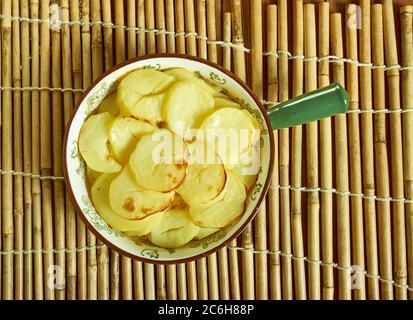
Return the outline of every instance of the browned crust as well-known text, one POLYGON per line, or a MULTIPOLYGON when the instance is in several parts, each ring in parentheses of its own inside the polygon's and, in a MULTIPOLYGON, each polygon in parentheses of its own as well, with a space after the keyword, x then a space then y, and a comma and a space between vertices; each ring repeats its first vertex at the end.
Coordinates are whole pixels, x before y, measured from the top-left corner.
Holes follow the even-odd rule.
MULTIPOLYGON (((75 109, 67 127, 65 133, 63 148, 64 155, 63 159, 64 163, 64 174, 66 187, 74 207, 89 230, 101 241, 110 248, 130 258, 149 263, 162 264, 177 264, 191 261, 205 257, 215 252, 226 245, 241 234, 257 213, 262 202, 268 190, 272 175, 274 159, 271 155, 266 181, 261 191, 259 200, 248 218, 240 228, 228 239, 217 246, 197 255, 191 257, 171 260, 162 260, 150 259, 129 253, 110 242, 98 232, 85 216, 75 198, 73 189, 70 183, 67 164, 67 154, 68 134, 70 130, 73 119, 78 110, 80 105, 88 94, 101 80, 114 71, 134 62, 156 58, 179 58, 191 60, 206 64, 219 70, 237 82, 253 99, 259 108, 265 120, 267 127, 271 129, 271 124, 264 108, 256 95, 240 78, 223 67, 212 62, 198 57, 179 54, 161 54, 157 54, 145 55, 126 61, 116 66, 104 73, 94 81, 92 85, 84 92, 75 109)), ((269 134, 270 144, 270 154, 272 155, 274 151, 274 140, 273 135, 269 134)))

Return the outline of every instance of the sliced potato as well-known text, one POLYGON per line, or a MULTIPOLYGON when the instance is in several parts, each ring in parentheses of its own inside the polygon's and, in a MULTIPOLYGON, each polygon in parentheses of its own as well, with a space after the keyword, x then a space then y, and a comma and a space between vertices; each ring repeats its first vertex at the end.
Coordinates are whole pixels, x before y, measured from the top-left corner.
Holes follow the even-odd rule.
POLYGON ((116 92, 111 94, 104 99, 100 105, 97 110, 98 113, 108 112, 115 117, 118 115, 119 115, 119 109, 117 100, 117 96, 116 92))
POLYGON ((110 132, 110 141, 113 153, 117 161, 123 164, 127 163, 130 155, 136 146, 137 141, 144 135, 152 132, 157 128, 144 121, 137 120, 133 118, 129 117, 119 117, 114 120, 110 132))
POLYGON ((222 97, 217 96, 219 97, 215 97, 215 109, 228 108, 234 108, 239 109, 241 108, 239 104, 236 102, 229 99, 226 96, 222 97))
POLYGON ((91 189, 91 195, 93 203, 97 211, 106 222, 110 226, 115 230, 126 234, 130 236, 141 236, 146 235, 151 232, 153 228, 157 226, 161 220, 163 212, 157 213, 140 220, 130 220, 122 218, 116 214, 110 205, 109 200, 109 187, 114 178, 116 178, 116 174, 102 174, 96 180, 91 189))
POLYGON ((92 115, 86 120, 81 129, 79 137, 79 150, 87 165, 92 169, 99 172, 110 173, 121 171, 122 166, 113 158, 108 146, 109 134, 110 128, 114 120, 113 116, 107 112, 96 114, 97 115, 92 115))
POLYGON ((207 83, 204 79, 200 78, 193 72, 189 70, 182 68, 177 67, 179 68, 173 68, 165 70, 164 73, 174 77, 177 81, 186 81, 188 80, 198 85, 208 92, 213 95, 217 95, 222 90, 219 86, 207 83))
POLYGON ((163 120, 161 113, 162 105, 165 94, 159 94, 155 95, 151 95, 142 97, 134 106, 134 107, 127 110, 135 118, 147 121, 155 125, 159 123, 163 120))
POLYGON ((165 129, 160 129, 151 134, 145 136, 141 138, 130 158, 130 166, 135 176, 137 183, 145 189, 163 192, 168 192, 173 190, 180 186, 186 176, 188 157, 188 148, 182 139, 165 129))
POLYGON ((214 101, 213 96, 201 87, 192 81, 187 80, 174 84, 168 91, 165 96, 163 107, 163 112, 164 118, 170 130, 182 136, 184 136, 188 129, 198 128, 202 122, 203 119, 214 110, 214 101))
POLYGON ((221 229, 217 228, 204 228, 200 227, 199 230, 198 234, 194 237, 196 238, 194 239, 201 240, 215 233, 221 229))
POLYGON ((210 228, 221 228, 226 226, 233 222, 244 212, 246 199, 246 188, 244 185, 236 175, 229 170, 227 173, 227 180, 224 189, 218 197, 208 203, 190 206, 189 213, 192 220, 198 226, 210 228))
POLYGON ((210 144, 211 137, 213 140, 218 154, 225 165, 231 164, 236 164, 239 160, 240 155, 248 150, 257 140, 259 136, 259 126, 256 120, 245 110, 226 107, 213 112, 210 116, 205 119, 201 126, 204 135, 210 144))
POLYGON ((188 167, 187 174, 183 183, 177 190, 177 191, 188 205, 207 203, 219 195, 225 185, 226 177, 225 168, 216 153, 212 164, 205 161, 195 161, 191 164, 191 158, 188 167))
POLYGON ((161 221, 157 227, 153 229, 149 236, 150 241, 158 246, 168 248, 174 248, 182 246, 189 242, 197 235, 199 231, 199 227, 193 224, 186 210, 176 209, 172 209, 163 213, 163 216, 161 221))
POLYGON ((109 190, 109 201, 116 214, 125 219, 142 219, 152 214, 166 210, 171 206, 173 199, 173 192, 163 193, 154 191, 146 190, 139 186, 135 181, 129 167, 127 165, 122 171, 119 176, 114 179, 111 184, 109 190))
POLYGON ((121 113, 125 115, 132 115, 134 109, 136 109, 138 101, 145 95, 151 95, 160 93, 164 91, 174 82, 174 78, 160 71, 149 69, 141 69, 129 73, 120 83, 117 92, 117 97, 121 113))
POLYGON ((247 152, 243 153, 240 157, 239 162, 232 166, 227 166, 227 170, 229 167, 241 180, 249 190, 256 181, 259 172, 260 166, 259 149, 259 145, 256 145, 249 148, 247 152))

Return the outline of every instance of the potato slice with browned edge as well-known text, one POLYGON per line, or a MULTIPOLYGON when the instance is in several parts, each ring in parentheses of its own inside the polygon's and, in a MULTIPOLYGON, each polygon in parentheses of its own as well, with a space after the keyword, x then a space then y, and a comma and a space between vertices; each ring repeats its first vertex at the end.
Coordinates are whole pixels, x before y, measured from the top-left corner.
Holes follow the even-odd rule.
POLYGON ((116 92, 115 92, 106 97, 101 103, 97 110, 97 114, 98 113, 108 112, 115 117, 118 115, 119 115, 119 109, 117 100, 117 96, 116 92))
POLYGON ((204 228, 200 227, 199 230, 198 234, 194 237, 196 238, 194 239, 201 240, 215 233, 221 229, 217 228, 204 228))
POLYGON ((215 145, 216 151, 225 165, 233 165, 237 163, 241 154, 247 151, 259 137, 259 123, 245 110, 230 108, 228 107, 217 110, 204 120, 200 129, 202 130, 204 138, 207 139, 209 144, 215 145))
POLYGON ((184 137, 188 129, 198 128, 202 122, 203 119, 214 110, 214 100, 212 95, 194 82, 189 80, 186 81, 178 82, 171 87, 166 94, 162 108, 163 112, 163 117, 167 124, 169 129, 178 134, 184 137))
POLYGON ((110 128, 115 118, 110 113, 106 112, 101 114, 92 115, 85 121, 80 131, 79 140, 79 150, 87 165, 92 169, 99 172, 110 173, 121 171, 122 166, 113 158, 108 146, 109 134, 110 128))
POLYGON ((137 104, 142 97, 142 96, 158 94, 166 90, 175 80, 174 78, 160 71, 149 69, 139 69, 128 74, 120 83, 118 87, 117 94, 118 101, 120 110, 123 115, 132 115, 137 107, 137 104))
POLYGON ((119 117, 114 120, 110 132, 110 141, 114 157, 119 162, 123 164, 127 163, 130 155, 133 151, 136 146, 137 141, 144 135, 152 132, 156 130, 156 127, 153 126, 146 122, 129 117, 119 117))
POLYGON ((182 138, 175 135, 171 132, 165 129, 160 129, 151 134, 143 136, 138 143, 130 158, 130 166, 137 182, 141 186, 146 189, 162 192, 168 192, 173 190, 180 186, 186 176, 188 157, 188 149, 182 138))
POLYGON ((190 156, 187 174, 184 181, 177 191, 182 197, 186 203, 190 205, 206 203, 217 197, 225 186, 226 176, 225 169, 219 158, 215 153, 211 163, 208 163, 207 158, 203 159, 196 159, 192 162, 190 156))
POLYGON ((177 67, 179 68, 173 68, 165 70, 164 69, 164 73, 174 77, 177 81, 186 81, 188 80, 198 85, 208 92, 213 95, 217 95, 221 92, 222 88, 219 86, 215 84, 209 83, 204 79, 196 75, 195 72, 191 71, 187 69, 181 68, 177 67))
POLYGON ((158 246, 166 248, 176 248, 184 245, 191 241, 198 233, 199 227, 193 224, 186 210, 176 209, 172 209, 163 213, 162 219, 158 226, 152 230, 152 231, 148 236, 152 243, 158 246))
POLYGON ((235 174, 228 170, 227 175, 227 180, 224 189, 218 197, 210 202, 205 204, 196 205, 190 206, 189 213, 192 220, 198 226, 210 228, 221 228, 227 226, 238 218, 245 211, 246 195, 246 187, 235 174))
POLYGON ((147 121, 152 124, 155 125, 163 121, 162 116, 162 105, 165 95, 163 92, 162 94, 152 95, 142 97, 136 104, 133 108, 129 109, 131 115, 136 118, 142 120, 147 121))
POLYGON ((153 228, 157 226, 161 220, 163 212, 156 213, 140 220, 130 220, 122 218, 116 214, 110 205, 109 200, 109 187, 112 181, 116 178, 116 174, 101 174, 96 180, 91 189, 91 195, 94 206, 101 217, 105 220, 107 224, 115 230, 131 236, 141 236, 146 235, 151 232, 153 228))
POLYGON ((147 190, 144 189, 137 184, 128 166, 126 166, 122 171, 119 176, 114 179, 111 184, 109 190, 109 201, 116 214, 125 219, 142 219, 152 214, 166 210, 171 206, 173 199, 173 192, 165 193, 147 190))

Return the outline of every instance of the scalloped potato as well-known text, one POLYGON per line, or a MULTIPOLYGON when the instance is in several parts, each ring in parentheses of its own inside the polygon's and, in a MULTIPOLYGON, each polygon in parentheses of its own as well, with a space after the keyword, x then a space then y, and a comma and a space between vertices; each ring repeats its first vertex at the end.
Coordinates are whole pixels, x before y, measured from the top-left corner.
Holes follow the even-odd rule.
POLYGON ((142 236, 146 235, 152 231, 152 229, 158 225, 162 218, 162 212, 154 214, 140 220, 130 220, 122 218, 115 213, 109 202, 109 187, 111 183, 116 176, 116 174, 102 174, 95 181, 91 189, 91 196, 94 206, 101 216, 107 223, 110 226, 114 229, 120 232, 126 233, 131 236, 142 236))
POLYGON ((193 222, 200 227, 213 228, 222 228, 232 223, 244 212, 246 199, 247 195, 245 186, 236 175, 229 171, 227 174, 227 180, 224 189, 221 193, 220 196, 208 203, 190 206, 189 214, 193 222))
POLYGON ((190 241, 197 235, 199 231, 199 227, 193 223, 188 215, 187 210, 177 209, 173 209, 165 212, 161 221, 157 227, 153 229, 149 236, 148 236, 152 243, 161 247, 170 248, 174 248, 179 247, 184 245, 190 241))
POLYGON ((150 133, 156 130, 156 128, 148 123, 140 120, 137 120, 131 117, 117 117, 114 121, 111 127, 110 132, 110 142, 112 149, 114 155, 117 161, 123 164, 127 163, 130 155, 135 148, 136 144, 143 135, 150 133))
POLYGON ((188 151, 185 143, 179 144, 180 138, 164 129, 162 129, 141 138, 131 156, 129 163, 136 180, 139 185, 146 189, 162 192, 168 192, 177 188, 183 181, 187 172, 187 167, 188 151), (158 136, 160 141, 155 141, 158 136))
POLYGON ((254 157, 260 149, 259 140, 261 127, 255 118, 215 82, 212 74, 210 80, 203 79, 200 74, 181 68, 171 68, 166 70, 140 69, 131 72, 123 77, 115 91, 105 98, 97 108, 97 113, 88 117, 84 123, 79 136, 79 151, 86 164, 85 175, 88 189, 96 210, 111 228, 135 240, 145 237, 156 246, 167 248, 175 248, 187 245, 193 240, 200 241, 237 221, 244 213, 248 195, 257 179, 259 164, 254 157))
POLYGON ((107 112, 96 114, 97 115, 92 115, 86 120, 81 129, 79 137, 79 150, 88 167, 98 172, 111 173, 120 171, 122 167, 113 157, 108 146, 110 128, 114 120, 113 116, 107 112))
POLYGON ((122 171, 112 182, 109 189, 109 201, 116 214, 125 219, 135 220, 138 219, 142 219, 152 214, 166 210, 171 206, 173 199, 173 192, 165 193, 144 189, 137 184, 128 166, 126 166, 122 171))

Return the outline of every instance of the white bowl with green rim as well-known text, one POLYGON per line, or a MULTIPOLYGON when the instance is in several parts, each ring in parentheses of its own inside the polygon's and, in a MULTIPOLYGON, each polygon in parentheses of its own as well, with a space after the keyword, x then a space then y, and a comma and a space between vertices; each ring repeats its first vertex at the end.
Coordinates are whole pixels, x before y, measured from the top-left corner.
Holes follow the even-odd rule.
POLYGON ((85 224, 96 236, 100 240, 114 250, 128 257, 150 263, 173 264, 185 262, 206 256, 222 247, 241 233, 256 214, 269 188, 273 167, 274 144, 272 131, 276 129, 285 128, 307 123, 347 111, 348 105, 348 95, 339 85, 335 84, 280 104, 276 107, 266 111, 257 97, 247 85, 235 75, 218 65, 206 60, 190 56, 175 54, 154 54, 133 59, 116 66, 97 79, 86 91, 81 98, 74 112, 70 123, 66 131, 64 145, 64 170, 65 182, 73 204, 85 224), (103 220, 93 205, 89 195, 85 177, 85 164, 78 151, 78 139, 81 128, 84 122, 98 107, 105 97, 109 95, 117 86, 121 78, 132 71, 142 68, 148 68, 160 70, 181 67, 192 71, 207 80, 218 84, 262 125, 260 141, 260 163, 257 180, 251 189, 244 213, 238 221, 201 240, 193 240, 185 246, 174 249, 159 248, 148 241, 136 241, 113 229, 103 220))

